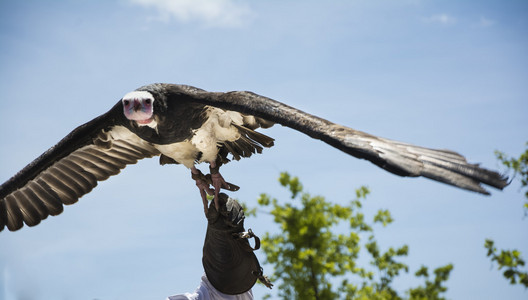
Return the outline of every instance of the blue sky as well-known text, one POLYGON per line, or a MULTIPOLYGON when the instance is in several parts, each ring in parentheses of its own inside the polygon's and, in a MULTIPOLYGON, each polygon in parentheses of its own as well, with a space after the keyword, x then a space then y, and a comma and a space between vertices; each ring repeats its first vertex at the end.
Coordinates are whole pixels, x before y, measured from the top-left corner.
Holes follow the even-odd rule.
MULTIPOLYGON (((176 1, 148 0, 90 1, 24 1, 4 0, 0 2, 0 88, 2 97, 0 115, 0 181, 6 180, 73 129, 110 109, 124 94, 146 83, 161 82, 188 84, 212 91, 250 90, 355 129, 427 147, 452 149, 489 168, 501 169, 492 152, 497 149, 518 156, 528 138, 525 119, 528 114, 528 3, 524 1, 237 1, 176 1)), ((187 169, 181 166, 162 167, 153 159, 143 161, 106 181, 56 217, 51 217, 35 227, 0 234, 0 299, 164 299, 167 295, 194 290, 202 273, 201 250, 206 227, 199 195, 187 169)), ((276 146, 261 155, 222 167, 227 180, 242 186, 233 196, 253 206, 262 191, 279 198, 287 196, 276 181, 281 170, 299 176, 308 191, 344 205, 353 198, 353 189, 366 184, 372 191, 364 210, 369 217, 381 208, 390 210, 396 221, 387 228, 376 228, 376 235, 382 247, 410 245, 409 272, 394 283, 399 291, 418 284, 412 274, 423 264, 433 268, 452 262, 455 267, 447 285, 449 299, 526 299, 527 293, 522 287, 510 286, 485 255, 484 238, 493 238, 499 247, 520 249, 528 259, 528 221, 523 218, 523 198, 516 180, 502 192, 493 190, 490 198, 423 179, 400 178, 289 129, 277 126, 264 132, 276 138, 276 146)), ((246 226, 261 234, 278 230, 265 214, 246 220, 246 226)), ((267 291, 259 285, 254 291, 258 299, 267 291)))

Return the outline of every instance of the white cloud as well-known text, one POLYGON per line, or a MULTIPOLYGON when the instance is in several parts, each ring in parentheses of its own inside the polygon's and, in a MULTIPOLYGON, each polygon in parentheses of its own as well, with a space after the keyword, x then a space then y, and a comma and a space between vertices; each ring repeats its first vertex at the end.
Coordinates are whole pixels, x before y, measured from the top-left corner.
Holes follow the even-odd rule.
POLYGON ((439 23, 444 25, 448 25, 455 24, 457 20, 453 17, 447 14, 443 13, 441 14, 436 14, 429 17, 423 18, 423 22, 424 21, 428 23, 439 23))
POLYGON ((232 0, 129 0, 131 3, 141 5, 145 7, 153 7, 158 11, 159 15, 156 19, 166 22, 175 19, 181 22, 198 22, 203 23, 207 26, 216 27, 238 27, 244 25, 252 18, 253 14, 248 5, 237 3, 232 0))
POLYGON ((480 19, 477 24, 478 27, 483 27, 481 28, 489 27, 493 26, 496 22, 494 20, 486 18, 487 17, 481 16, 480 19))

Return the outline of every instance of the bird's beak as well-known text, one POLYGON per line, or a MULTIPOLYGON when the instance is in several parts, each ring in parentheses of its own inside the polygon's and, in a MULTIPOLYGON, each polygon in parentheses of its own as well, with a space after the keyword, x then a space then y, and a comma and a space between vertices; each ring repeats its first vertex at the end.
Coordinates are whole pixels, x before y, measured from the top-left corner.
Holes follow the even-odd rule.
POLYGON ((134 100, 133 108, 136 113, 139 110, 141 110, 142 106, 140 102, 138 100, 134 100))

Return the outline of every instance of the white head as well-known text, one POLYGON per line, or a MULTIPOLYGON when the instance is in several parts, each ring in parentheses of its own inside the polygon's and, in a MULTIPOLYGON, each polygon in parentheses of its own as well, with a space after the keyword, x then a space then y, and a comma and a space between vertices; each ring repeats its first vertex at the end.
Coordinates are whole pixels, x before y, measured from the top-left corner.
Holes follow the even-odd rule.
POLYGON ((122 101, 125 117, 130 120, 136 121, 139 126, 150 126, 153 121, 154 123, 154 102, 155 100, 151 93, 147 91, 135 91, 127 93, 122 99, 122 101))

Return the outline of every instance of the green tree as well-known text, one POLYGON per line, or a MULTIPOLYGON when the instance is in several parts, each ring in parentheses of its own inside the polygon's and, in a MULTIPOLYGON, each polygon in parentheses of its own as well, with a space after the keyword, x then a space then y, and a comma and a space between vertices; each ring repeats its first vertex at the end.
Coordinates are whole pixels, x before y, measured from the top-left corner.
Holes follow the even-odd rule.
POLYGON ((414 274, 418 277, 422 276, 426 279, 425 286, 420 286, 416 288, 408 290, 409 299, 413 300, 424 299, 443 299, 440 294, 448 290, 446 287, 441 284, 448 280, 450 272, 453 268, 453 265, 449 264, 448 265, 434 269, 435 277, 432 281, 429 280, 428 269, 427 267, 423 266, 414 274))
MULTIPOLYGON (((521 268, 525 266, 525 262, 521 256, 521 252, 515 249, 511 250, 498 250, 494 245, 494 241, 490 239, 485 239, 485 247, 488 251, 486 256, 490 257, 492 262, 496 262, 499 270, 504 269, 503 276, 513 284, 519 284, 524 285, 525 288, 528 288, 528 272, 521 268)), ((521 183, 521 189, 526 189, 525 194, 525 198, 524 208, 525 216, 528 215, 528 143, 526 143, 527 149, 517 158, 509 157, 501 151, 495 151, 496 156, 499 161, 510 170, 514 172, 514 177, 518 176, 521 183)))
POLYGON ((497 158, 509 171, 513 171, 513 175, 514 179, 518 174, 521 185, 521 189, 526 189, 525 194, 525 204, 524 202, 525 215, 528 215, 528 142, 525 144, 527 148, 524 153, 523 153, 517 158, 510 157, 504 153, 500 151, 494 151, 497 158))
POLYGON ((449 264, 434 270, 435 278, 430 281, 427 267, 423 267, 414 275, 425 279, 424 285, 407 290, 405 298, 392 288, 391 284, 394 279, 403 272, 408 272, 408 266, 400 260, 408 254, 408 246, 391 247, 385 251, 381 250, 374 236, 374 223, 386 226, 394 221, 388 210, 379 210, 371 222, 367 222, 362 210, 362 205, 370 191, 364 186, 356 190, 356 198, 344 206, 326 201, 324 197, 311 195, 304 192, 302 185, 297 177, 292 177, 287 173, 282 173, 279 178, 280 184, 291 192, 291 199, 287 201, 280 201, 262 193, 257 202, 263 207, 271 207, 270 213, 280 228, 279 233, 265 233, 261 240, 262 248, 266 254, 266 262, 274 266, 274 273, 271 277, 278 285, 280 298, 285 299, 444 299, 440 296, 448 289, 442 285, 448 278, 453 266, 449 264), (367 253, 370 257, 370 266, 361 266, 357 263, 360 253, 367 253))
POLYGON ((503 272, 503 276, 510 281, 511 284, 520 284, 525 286, 525 288, 528 288, 528 273, 520 269, 525 265, 525 263, 521 256, 521 253, 517 250, 498 250, 494 245, 494 240, 486 239, 485 243, 485 247, 488 251, 487 256, 492 258, 490 259, 498 264, 499 270, 505 267, 505 271, 503 272))

